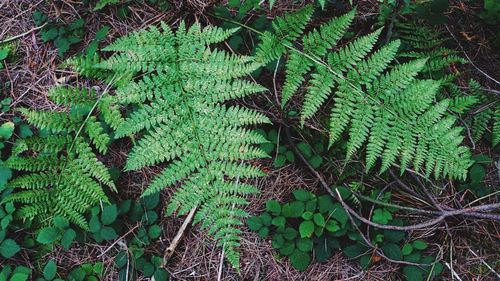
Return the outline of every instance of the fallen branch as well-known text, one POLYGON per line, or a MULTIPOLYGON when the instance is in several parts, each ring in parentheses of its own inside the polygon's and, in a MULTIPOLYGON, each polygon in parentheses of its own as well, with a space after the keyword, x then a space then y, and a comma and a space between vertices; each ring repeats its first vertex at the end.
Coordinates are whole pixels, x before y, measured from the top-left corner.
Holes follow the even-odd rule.
POLYGON ((19 38, 21 38, 29 34, 46 26, 47 24, 48 23, 44 23, 43 25, 33 28, 21 34, 11 37, 8 38, 4 40, 0 41, 0 45, 1 45, 8 42, 15 40, 19 38))
POLYGON ((185 231, 187 227, 190 223, 192 220, 197 209, 197 207, 193 207, 185 219, 174 238, 168 247, 165 249, 163 257, 163 261, 161 265, 161 267, 165 267, 166 264, 173 254, 185 231))
POLYGON ((378 224, 371 221, 358 214, 358 213, 345 203, 337 188, 333 191, 325 180, 309 163, 296 147, 293 141, 289 127, 285 125, 284 127, 289 143, 294 151, 309 169, 311 173, 313 173, 327 192, 335 199, 341 203, 344 208, 349 214, 366 224, 381 229, 404 231, 408 231, 426 228, 435 225, 452 216, 475 216, 479 215, 492 220, 500 221, 500 215, 479 213, 481 211, 488 211, 500 208, 500 203, 476 206, 462 209, 440 210, 435 213, 438 217, 422 223, 407 226, 385 225, 378 224))

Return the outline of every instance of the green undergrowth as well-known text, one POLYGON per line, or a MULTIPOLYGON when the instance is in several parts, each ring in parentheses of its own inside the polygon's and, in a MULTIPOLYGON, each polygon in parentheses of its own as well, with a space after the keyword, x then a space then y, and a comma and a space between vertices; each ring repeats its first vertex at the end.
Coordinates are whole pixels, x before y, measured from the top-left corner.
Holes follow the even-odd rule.
MULTIPOLYGON (((413 199, 388 188, 389 170, 413 187, 419 182, 407 175, 416 173, 432 185, 455 186, 464 203, 493 198, 497 188, 490 184, 495 157, 476 153, 469 144, 491 144, 488 152, 496 153, 494 148, 500 141, 499 99, 473 79, 463 83, 461 69, 468 69, 468 62, 453 47, 453 41, 436 26, 448 20, 444 12, 450 6, 442 0, 420 2, 381 0, 377 26, 370 32, 358 31, 360 10, 340 1, 317 1, 294 11, 281 13, 278 1, 232 0, 209 11, 219 26, 205 25, 187 16, 183 21, 163 22, 128 34, 103 47, 113 25, 102 25, 87 47, 80 43, 89 38, 85 20, 90 13, 126 20, 141 4, 164 10, 170 9, 164 0, 84 1, 84 11, 72 23, 35 11, 32 15, 40 41, 56 46, 59 57, 84 49, 61 65, 73 71, 67 85, 55 85, 48 93, 49 106, 42 110, 23 108, 24 103, 7 95, 0 100, 0 112, 11 118, 0 125, 0 281, 49 280, 99 280, 117 276, 118 281, 151 278, 160 281, 170 278, 161 253, 167 238, 163 228, 171 219, 195 211, 193 224, 210 234, 234 273, 241 273, 242 235, 246 226, 271 245, 276 259, 304 272, 314 263, 329 263, 338 252, 359 265, 359 270, 369 270, 387 261, 398 265, 398 276, 412 281, 445 279, 439 242, 416 237, 414 233, 369 227, 347 213, 342 204, 328 195, 296 188, 286 201, 268 200, 260 214, 247 214, 248 199, 266 185, 253 185, 255 178, 264 176, 268 168, 284 170, 307 169, 325 176, 348 205, 370 221, 380 225, 406 226, 413 223, 397 202, 412 204, 413 199), (75 262, 65 256, 81 252, 88 247, 106 248, 106 252, 91 261, 75 262), (128 196, 127 175, 149 174, 137 191, 141 196, 128 196), (162 201, 164 189, 168 189, 169 201, 162 201), (115 163, 118 154, 123 161, 115 163)), ((17 42, 0 46, 0 70, 18 60, 17 42)), ((487 0, 478 17, 491 24, 497 7, 487 0)), ((1 81, 1 93, 9 93, 14 85, 1 81)))
MULTIPOLYGON (((298 189, 293 192, 294 200, 281 203, 275 200, 267 200, 264 213, 249 218, 247 224, 248 228, 257 232, 258 236, 262 238, 271 237, 271 245, 276 251, 275 258, 280 259, 284 257, 290 260, 291 265, 299 271, 305 271, 312 262, 326 263, 334 253, 342 252, 347 258, 357 260, 362 269, 366 270, 383 259, 375 250, 380 250, 390 260, 410 262, 417 265, 402 265, 400 269, 403 276, 408 280, 414 281, 425 280, 432 280, 439 277, 444 266, 433 257, 429 255, 428 244, 421 239, 411 240, 406 232, 390 230, 371 229, 369 238, 371 246, 367 244, 360 234, 361 223, 355 220, 355 225, 351 224, 349 216, 340 203, 332 200, 330 195, 317 195, 302 189, 298 189)), ((397 216, 396 209, 387 207, 379 207, 373 209, 372 221, 379 224, 404 226, 406 222, 397 216)), ((391 201, 392 193, 374 190, 369 194, 370 198, 380 200, 387 203, 391 201)), ((351 188, 336 187, 343 198, 351 198, 350 203, 356 205, 356 200, 352 200, 351 188)))

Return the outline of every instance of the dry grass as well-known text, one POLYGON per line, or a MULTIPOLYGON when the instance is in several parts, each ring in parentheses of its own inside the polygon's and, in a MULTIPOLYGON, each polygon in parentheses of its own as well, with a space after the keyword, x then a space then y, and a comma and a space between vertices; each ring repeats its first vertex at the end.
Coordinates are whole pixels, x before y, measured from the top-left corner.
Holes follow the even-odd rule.
MULTIPOLYGON (((53 109, 54 105, 47 99, 46 94, 59 78, 74 74, 69 70, 61 70, 59 66, 61 62, 54 47, 41 41, 38 31, 28 32, 35 27, 31 17, 34 10, 39 10, 68 23, 79 17, 85 17, 87 31, 83 42, 70 51, 70 55, 80 52, 94 37, 96 30, 105 25, 109 25, 111 29, 105 41, 107 43, 134 30, 163 21, 175 24, 181 19, 192 21, 216 22, 205 13, 218 1, 190 0, 172 2, 170 10, 163 12, 147 5, 130 5, 131 14, 125 19, 118 19, 115 6, 100 13, 91 13, 89 6, 73 0, 55 1, 5 0, 0 3, 0 40, 19 34, 28 33, 14 43, 16 47, 16 57, 0 75, 0 82, 10 81, 11 86, 0 99, 10 96, 14 101, 13 107, 23 106, 35 109, 53 109)), ((361 271, 356 262, 347 260, 342 254, 336 254, 326 263, 313 265, 305 272, 301 273, 294 270, 286 259, 278 259, 268 240, 259 239, 255 233, 245 230, 241 250, 241 274, 237 273, 225 263, 221 266, 222 250, 216 247, 213 240, 197 227, 189 227, 167 269, 174 280, 231 280, 399 280, 401 276, 396 265, 382 262, 366 271, 361 271)), ((424 238, 430 242, 433 254, 440 254, 453 270, 446 270, 441 280, 450 280, 452 275, 460 276, 461 280, 497 280, 485 264, 500 272, 500 232, 499 225, 479 220, 475 221, 452 220, 446 225, 412 233, 412 238, 424 238)), ((250 198, 246 211, 252 214, 258 214, 263 210, 265 202, 270 199, 282 201, 289 199, 291 190, 302 188, 322 193, 315 179, 299 167, 286 166, 280 169, 271 169, 269 161, 254 163, 271 171, 267 176, 254 182, 262 192, 250 198)), ((498 67, 499 55, 486 39, 490 31, 479 28, 474 18, 461 16, 459 1, 453 1, 456 7, 450 16, 457 19, 451 29, 458 37, 464 49, 481 68, 498 79, 500 75, 498 67)), ((117 280, 117 273, 113 266, 113 257, 120 250, 126 247, 125 243, 110 243, 77 245, 67 251, 57 250, 43 257, 55 258, 63 273, 82 263, 102 261, 105 266, 105 280, 117 280)), ((121 198, 137 198, 158 169, 145 169, 141 171, 122 175, 119 186, 121 198)), ((182 218, 161 216, 161 224, 164 230, 161 238, 147 249, 148 253, 161 256, 182 223, 182 218)), ((104 160, 109 166, 122 167, 131 144, 118 141, 104 160)), ((357 24, 365 29, 371 29, 366 24, 377 11, 377 0, 357 1, 359 14, 357 24)), ((464 203, 464 195, 457 192, 454 186, 443 182, 446 191, 440 195, 440 202, 456 205, 464 203)), ((245 100, 246 105, 267 112, 270 116, 277 115, 278 111, 260 106, 276 99, 272 92, 255 100, 245 100)), ((290 1, 276 1, 275 8, 267 12, 270 17, 301 7, 309 0, 294 4, 290 1)), ((18 262, 29 265, 35 253, 25 252, 18 262)), ((498 187, 498 171, 491 169, 488 176, 492 183, 498 187)), ((273 88, 272 73, 264 77, 266 86, 273 88)), ((162 194, 163 202, 167 202, 173 192, 170 188, 162 194)), ((495 88, 493 84, 479 75, 479 79, 486 87, 495 88)), ((0 115, 0 122, 13 116, 13 111, 0 115)), ((480 150, 498 159, 498 154, 487 149, 480 150)), ((319 131, 323 131, 319 124, 308 124, 319 131)), ((477 12, 478 4, 467 8, 477 12)), ((493 197, 483 203, 494 202, 493 197)), ((295 104, 300 104, 301 100, 293 100, 295 104)), ((408 205, 407 198, 400 198, 408 205)), ((284 77, 276 77, 279 82, 284 77)), ((38 264, 30 264, 34 269, 38 264)))

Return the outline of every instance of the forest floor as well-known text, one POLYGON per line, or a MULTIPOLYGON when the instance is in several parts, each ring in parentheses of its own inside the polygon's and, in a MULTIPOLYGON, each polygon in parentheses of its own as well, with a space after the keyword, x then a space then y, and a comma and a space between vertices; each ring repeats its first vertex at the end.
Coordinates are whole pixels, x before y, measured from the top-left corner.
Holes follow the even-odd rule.
MULTIPOLYGON (((130 4, 130 15, 121 19, 115 6, 98 13, 92 12, 88 5, 74 0, 53 1, 7 0, 0 3, 0 40, 16 35, 20 35, 16 43, 16 59, 0 77, 0 81, 10 81, 10 86, 3 92, 13 99, 12 107, 26 107, 38 109, 57 109, 46 97, 49 88, 68 79, 80 79, 72 71, 61 66, 62 61, 53 45, 42 42, 32 18, 33 11, 38 10, 51 17, 70 22, 82 16, 86 21, 83 41, 72 47, 65 56, 69 57, 83 50, 95 36, 100 27, 107 25, 111 28, 104 42, 104 46, 119 37, 138 29, 164 21, 173 25, 183 18, 191 22, 198 21, 205 24, 221 22, 210 14, 211 9, 218 1, 199 0, 173 1, 165 12, 146 4, 130 4)), ((368 270, 362 270, 357 263, 349 260, 339 252, 326 263, 314 263, 306 272, 299 272, 292 268, 286 259, 276 259, 270 241, 259 238, 255 232, 244 229, 241 250, 241 274, 237 273, 229 266, 221 262, 223 253, 205 231, 189 226, 167 267, 173 280, 264 280, 399 280, 398 265, 383 260, 368 270)), ((500 273, 500 225, 483 220, 465 221, 450 219, 447 224, 413 232, 411 236, 433 242, 446 262, 443 280, 500 280, 484 265, 487 264, 500 273)), ((453 25, 443 26, 443 30, 452 34, 457 41, 450 41, 450 46, 467 55, 474 66, 465 68, 458 67, 457 71, 468 71, 464 76, 464 84, 471 76, 480 81, 485 88, 500 89, 484 73, 500 81, 500 51, 488 39, 491 31, 478 26, 470 15, 476 13, 482 4, 465 4, 461 1, 452 1, 454 7, 448 17, 453 19, 453 25)), ((292 190, 300 188, 323 193, 317 179, 300 165, 287 165, 281 168, 271 168, 272 160, 265 160, 255 164, 270 170, 266 177, 252 181, 261 192, 249 199, 250 204, 244 209, 251 214, 259 214, 265 207, 265 202, 270 199, 283 200, 289 198, 292 190)), ((74 247, 69 251, 56 251, 50 255, 60 262, 60 266, 68 270, 81 263, 101 261, 105 264, 106 280, 117 280, 116 273, 113 269, 113 257, 120 248, 111 242, 106 244, 88 244, 83 247, 74 247)), ((149 168, 138 172, 125 173, 120 179, 118 186, 120 199, 137 199, 156 171, 149 168)), ((145 250, 161 256, 183 222, 183 218, 162 215, 161 224, 164 231, 160 239, 145 250)), ((365 34, 372 29, 378 10, 378 0, 353 1, 358 7, 358 15, 356 19, 356 33, 365 34)), ((104 161, 114 167, 122 167, 131 143, 118 142, 104 161)), ((266 12, 269 18, 297 9, 308 2, 276 1, 274 9, 266 12)), ((500 154, 479 142, 474 153, 485 154, 496 160, 500 154)), ((270 71, 258 80, 269 88, 273 88, 273 80, 281 81, 284 77, 274 77, 270 71)), ((498 170, 492 168, 487 172, 492 185, 498 185, 498 170)), ((445 202, 455 200, 457 195, 445 193, 439 200, 445 202)), ((10 119, 16 112, 0 113, 0 121, 10 119)), ((332 16, 341 14, 349 9, 351 5, 345 5, 345 10, 332 11, 332 16)), ((275 99, 272 92, 265 93, 260 99, 275 99)), ((166 203, 172 192, 168 190, 161 195, 166 203)), ((259 109, 258 102, 246 101, 251 106, 259 109)), ((269 115, 278 114, 270 109, 269 115)))

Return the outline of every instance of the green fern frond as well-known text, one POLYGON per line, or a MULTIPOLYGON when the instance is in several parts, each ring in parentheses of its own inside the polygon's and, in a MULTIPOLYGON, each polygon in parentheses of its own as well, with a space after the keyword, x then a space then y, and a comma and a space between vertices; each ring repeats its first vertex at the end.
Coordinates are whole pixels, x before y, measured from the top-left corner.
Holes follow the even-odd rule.
MULTIPOLYGON (((247 202, 244 198, 247 194, 258 192, 255 188, 239 182, 251 177, 262 176, 262 172, 243 161, 268 156, 255 145, 266 142, 264 137, 244 127, 270 122, 267 117, 255 111, 236 106, 223 105, 226 101, 264 91, 264 87, 252 82, 239 79, 250 74, 259 66, 251 57, 238 56, 209 46, 223 41, 237 30, 225 30, 214 27, 202 27, 196 23, 188 29, 182 21, 175 32, 162 23, 160 28, 152 27, 119 39, 104 50, 117 52, 108 59, 100 63, 98 67, 111 71, 118 75, 131 70, 137 77, 116 89, 117 99, 124 104, 132 104, 138 106, 117 128, 115 137, 137 136, 138 140, 128 155, 125 170, 136 170, 149 166, 165 163, 165 167, 153 180, 144 192, 143 197, 169 187, 178 186, 167 208, 168 213, 185 214, 195 207, 199 207, 194 223, 201 223, 224 249, 227 259, 235 268, 239 268, 239 256, 238 251, 241 220, 247 214, 240 209, 247 202)), ((298 24, 288 19, 276 25, 277 29, 298 24)))
MULTIPOLYGON (((282 94, 282 107, 289 100, 302 84, 308 84, 300 114, 301 123, 318 114, 321 107, 328 102, 332 104, 329 125, 329 137, 331 146, 347 132, 346 155, 349 160, 366 143, 366 169, 371 169, 380 158, 380 172, 398 163, 402 171, 412 166, 417 170, 422 169, 427 176, 432 173, 436 177, 465 178, 468 168, 472 163, 468 149, 462 146, 461 127, 455 127, 454 118, 448 118, 445 114, 449 106, 449 100, 444 100, 436 104, 434 102, 440 88, 440 81, 418 79, 422 73, 433 70, 460 59, 450 52, 450 56, 429 62, 447 50, 437 47, 443 40, 437 39, 420 45, 421 49, 431 46, 437 49, 427 57, 416 52, 406 55, 415 58, 407 63, 392 66, 402 41, 394 40, 378 50, 373 50, 381 31, 361 37, 333 52, 336 43, 346 32, 355 12, 354 10, 346 15, 336 18, 305 35, 301 45, 288 41, 279 42, 277 34, 271 34, 262 39, 260 49, 264 50, 270 46, 281 51, 280 55, 288 54, 286 65, 286 78, 282 94), (308 81, 304 78, 308 74, 312 78, 308 81), (443 139, 450 141, 448 145, 444 145, 443 139), (275 38, 272 44, 268 42, 270 38, 275 38), (301 50, 294 47, 302 45, 301 50), (274 46, 281 43, 282 47, 274 46)), ((409 35, 404 39, 418 44, 417 36, 409 35)), ((264 64, 269 60, 261 59, 264 64)))
MULTIPOLYGON (((102 178, 92 172, 96 167, 89 168, 83 165, 79 154, 68 150, 74 144, 71 138, 61 137, 59 141, 64 141, 65 147, 60 150, 67 152, 68 156, 59 156, 57 152, 44 150, 44 155, 28 155, 20 157, 11 157, 5 162, 7 166, 15 170, 36 172, 18 177, 9 183, 9 187, 14 188, 14 193, 8 196, 5 201, 23 203, 19 216, 25 219, 34 219, 38 223, 42 225, 50 224, 54 216, 61 216, 84 229, 89 229, 83 213, 101 202, 109 202, 100 184, 112 184, 107 168, 102 178)), ((102 165, 91 151, 96 161, 95 165, 102 165)), ((81 139, 76 139, 76 146, 80 145, 81 139)))
MULTIPOLYGON (((12 155, 5 163, 9 168, 24 172, 8 184, 15 190, 4 200, 22 203, 19 214, 22 218, 35 220, 38 225, 50 225, 54 216, 61 216, 84 229, 89 229, 84 215, 90 208, 102 202, 109 202, 102 188, 104 184, 115 191, 115 186, 111 179, 108 169, 100 162, 89 143, 93 144, 99 152, 105 153, 110 138, 95 113, 88 110, 101 100, 95 91, 67 86, 54 88, 50 91, 49 98, 57 104, 64 107, 64 111, 57 112, 20 109, 19 111, 26 117, 27 121, 39 129, 47 129, 50 134, 46 137, 33 137, 22 139, 15 143, 12 155)), ((107 113, 103 119, 110 120, 113 114, 107 113)))
POLYGON ((255 55, 257 63, 266 64, 277 59, 286 53, 286 48, 290 46, 303 32, 312 15, 313 11, 312 5, 309 5, 304 8, 294 13, 287 13, 282 17, 278 17, 272 22, 273 32, 266 31, 261 37, 262 42, 257 47, 256 55, 255 55))

